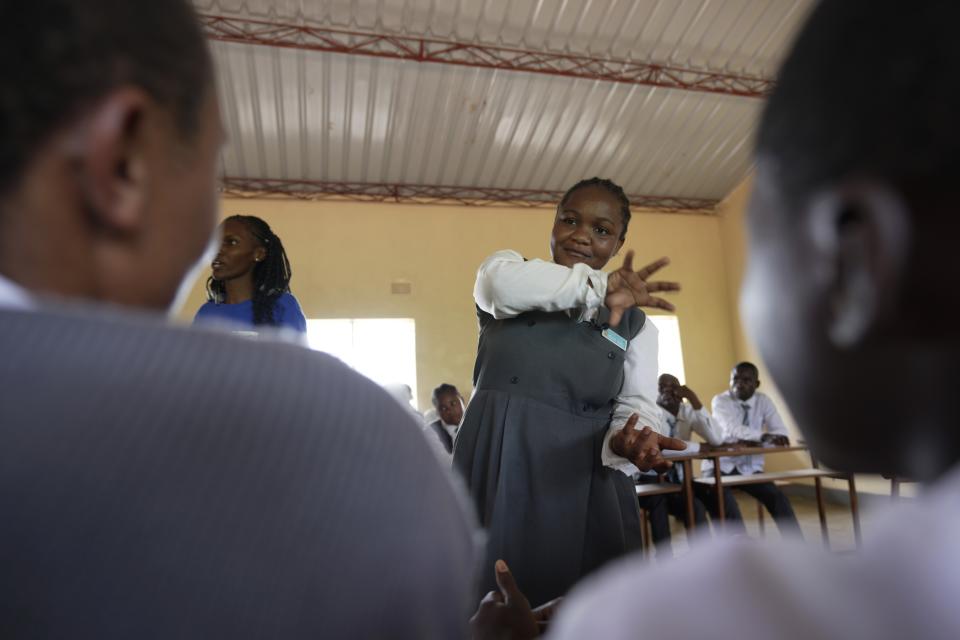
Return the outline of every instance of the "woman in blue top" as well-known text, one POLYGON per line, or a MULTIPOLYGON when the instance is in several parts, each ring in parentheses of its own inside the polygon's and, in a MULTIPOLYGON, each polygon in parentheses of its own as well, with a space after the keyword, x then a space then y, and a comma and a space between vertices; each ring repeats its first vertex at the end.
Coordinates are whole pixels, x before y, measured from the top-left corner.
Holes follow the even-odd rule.
POLYGON ((222 240, 220 248, 211 265, 213 272, 206 285, 208 300, 197 312, 193 323, 222 322, 256 330, 262 325, 293 329, 301 333, 306 333, 306 320, 295 297, 290 292, 289 283, 291 276, 290 264, 280 239, 262 219, 254 216, 234 215, 225 219, 221 226, 222 240))

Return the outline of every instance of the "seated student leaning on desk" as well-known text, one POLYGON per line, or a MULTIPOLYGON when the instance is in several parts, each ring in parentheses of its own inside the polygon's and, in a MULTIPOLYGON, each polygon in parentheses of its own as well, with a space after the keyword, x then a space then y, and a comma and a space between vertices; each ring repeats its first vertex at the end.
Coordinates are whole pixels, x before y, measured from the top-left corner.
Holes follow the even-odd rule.
MULTIPOLYGON (((789 445, 786 428, 775 406, 768 396, 756 391, 760 384, 757 367, 750 362, 743 362, 732 368, 729 391, 719 394, 713 398, 712 406, 714 419, 720 424, 727 441, 739 441, 743 443, 769 443, 777 445, 789 445)), ((760 501, 775 520, 782 534, 801 536, 799 524, 788 499, 772 481, 736 487, 760 501)), ((759 455, 720 458, 719 462, 722 475, 750 475, 763 472, 765 456, 759 455)), ((705 460, 701 467, 703 476, 713 475, 713 461, 705 460)))
MULTIPOLYGON (((679 455, 687 455, 720 447, 724 444, 724 434, 718 423, 707 413, 695 392, 688 387, 681 385, 678 379, 669 373, 659 376, 657 404, 660 410, 661 424, 667 428, 669 436, 685 441, 686 447, 679 455), (693 432, 702 437, 707 442, 699 443, 691 440, 693 432)), ((656 495, 639 495, 638 500, 639 508, 645 511, 650 525, 650 534, 659 558, 662 553, 669 555, 668 545, 671 538, 669 515, 686 522, 686 496, 682 493, 656 495)), ((693 524, 698 528, 707 526, 706 513, 709 509, 712 518, 719 518, 715 488, 695 483, 692 487, 693 524)), ((652 470, 635 476, 638 485, 660 484, 661 478, 667 483, 680 484, 683 480, 683 465, 678 462, 663 475, 652 470)), ((724 498, 725 520, 729 521, 725 532, 737 534, 745 533, 739 508, 729 488, 723 491, 724 498)), ((666 457, 675 457, 667 452, 666 457)))
MULTIPOLYGON (((722 447, 725 443, 725 432, 717 421, 706 411, 695 392, 670 374, 662 374, 658 380, 658 394, 657 403, 660 409, 663 423, 669 429, 668 435, 687 442, 687 448, 680 454, 690 454, 722 447), (694 432, 707 442, 700 443, 691 441, 694 432)), ((694 483, 694 519, 698 526, 706 523, 705 510, 710 512, 711 517, 718 518, 715 488, 694 483)), ((727 533, 745 533, 740 510, 730 490, 724 489, 725 520, 729 521, 727 533)), ((684 518, 684 499, 680 493, 667 496, 668 511, 675 517, 684 518)), ((675 464, 666 475, 669 482, 682 482, 683 465, 675 464)))

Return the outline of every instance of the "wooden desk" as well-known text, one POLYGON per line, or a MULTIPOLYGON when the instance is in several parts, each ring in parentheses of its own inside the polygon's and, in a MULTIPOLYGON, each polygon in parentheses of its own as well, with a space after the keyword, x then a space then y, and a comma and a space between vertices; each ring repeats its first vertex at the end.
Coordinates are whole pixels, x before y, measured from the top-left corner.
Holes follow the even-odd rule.
POLYGON ((637 497, 645 497, 678 493, 682 492, 682 486, 678 484, 665 482, 654 484, 642 484, 636 485, 636 493, 637 497))
MULTIPOLYGON (((845 478, 848 474, 815 468, 783 471, 784 472, 764 472, 745 476, 741 475, 726 476, 722 485, 731 487, 766 482, 788 481, 797 479, 818 478, 828 477, 833 478, 845 478)), ((716 484, 715 478, 700 477, 695 482, 712 486, 716 484)))
MULTIPOLYGON (((680 493, 684 490, 681 485, 674 483, 661 482, 653 484, 641 484, 635 485, 637 498, 680 493)), ((641 530, 644 550, 649 554, 652 549, 650 526, 647 512, 641 509, 641 530)))
MULTIPOLYGON (((707 452, 701 451, 689 454, 671 455, 667 458, 672 462, 681 464, 683 469, 683 477, 682 484, 685 500, 685 509, 686 513, 685 524, 688 530, 695 526, 693 500, 693 473, 692 464, 693 460, 715 459, 722 457, 786 452, 795 451, 805 451, 807 447, 800 445, 792 445, 780 447, 742 447, 738 449, 733 449, 707 452)), ((718 513, 722 524, 725 517, 722 495, 718 492, 718 513)), ((715 476, 719 474, 719 465, 715 464, 715 476)))
POLYGON ((725 518, 723 492, 724 484, 733 487, 764 482, 782 482, 808 478, 814 479, 822 536, 825 546, 829 549, 829 537, 824 506, 821 479, 826 478, 847 478, 855 538, 857 547, 861 545, 861 534, 855 480, 851 474, 818 469, 815 459, 811 459, 813 468, 776 472, 769 472, 744 476, 723 477, 720 470, 719 459, 725 457, 733 457, 747 455, 763 455, 808 450, 804 445, 747 447, 735 449, 717 450, 669 457, 669 460, 683 464, 683 487, 686 503, 687 528, 693 527, 692 461, 696 459, 705 460, 711 458, 714 462, 714 478, 699 478, 694 481, 704 485, 713 486, 716 490, 717 510, 722 528, 725 518))

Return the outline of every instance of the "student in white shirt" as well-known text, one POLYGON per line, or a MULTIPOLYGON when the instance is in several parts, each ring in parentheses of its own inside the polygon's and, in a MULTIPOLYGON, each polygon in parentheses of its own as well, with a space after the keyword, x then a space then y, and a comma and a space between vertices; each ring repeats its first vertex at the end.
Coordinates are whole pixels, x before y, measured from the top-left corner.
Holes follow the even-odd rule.
MULTIPOLYGON (((714 418, 720 425, 727 440, 750 445, 768 444, 782 446, 790 444, 786 428, 774 404, 768 396, 757 391, 760 384, 757 366, 749 362, 741 362, 732 369, 729 390, 714 397, 712 404, 714 418)), ((772 481, 736 487, 760 501, 775 520, 782 534, 800 536, 800 527, 789 500, 772 481)), ((723 475, 751 475, 762 472, 764 467, 764 455, 720 457, 720 468, 723 475)), ((701 467, 702 473, 706 478, 713 475, 713 461, 704 461, 701 467)))
MULTIPOLYGON (((659 377, 657 403, 662 412, 662 421, 668 429, 667 433, 686 442, 687 447, 682 453, 692 453, 726 447, 725 434, 718 422, 708 413, 693 390, 681 384, 675 376, 665 373, 659 377), (694 442, 691 437, 696 432, 705 442, 694 442)), ((697 526, 706 524, 705 510, 715 519, 719 517, 715 490, 708 486, 694 483, 694 513, 697 526)), ((737 503, 729 489, 724 489, 725 533, 730 534, 745 533, 742 517, 737 503)), ((685 505, 681 494, 672 494, 667 496, 668 511, 676 518, 685 519, 685 505)), ((669 481, 682 482, 682 465, 676 465, 667 473, 669 481)))
POLYGON ((552 260, 526 259, 514 251, 499 251, 483 262, 478 271, 474 292, 480 331, 474 381, 476 386, 455 443, 453 464, 466 482, 488 536, 488 562, 481 579, 483 592, 495 586, 492 565, 498 557, 510 562, 535 605, 561 595, 580 578, 610 560, 640 546, 640 526, 633 481, 619 469, 642 470, 666 464, 659 450, 684 446, 657 433, 661 428, 656 402, 657 332, 639 307, 673 308, 656 293, 678 289, 675 283, 646 282, 649 277, 668 263, 665 258, 635 272, 630 251, 621 267, 609 274, 601 270, 622 246, 630 219, 629 199, 613 181, 594 177, 572 186, 558 204, 550 238, 552 260))
MULTIPOLYGON (((687 448, 679 454, 694 453, 724 446, 722 430, 706 411, 693 390, 681 384, 677 378, 670 374, 662 374, 658 380, 657 404, 661 412, 661 423, 666 429, 668 435, 684 441, 687 448), (692 441, 694 432, 706 441, 702 443, 692 441)), ((686 523, 687 516, 685 497, 681 494, 638 496, 638 504, 646 513, 658 560, 665 555, 670 556, 671 533, 669 519, 670 515, 686 523)), ((711 487, 694 483, 693 487, 694 495, 692 502, 695 530, 687 533, 692 534, 698 531, 709 531, 707 510, 714 519, 718 517, 716 494, 711 487)), ((745 532, 739 508, 729 489, 724 489, 726 523, 723 532, 729 534, 740 534, 745 532)), ((636 479, 638 485, 655 484, 662 481, 677 484, 681 483, 683 478, 683 465, 676 464, 663 475, 653 471, 637 474, 636 479)), ((690 535, 691 540, 698 536, 690 535)))
MULTIPOLYGON (((805 640, 813 638, 954 639, 960 637, 960 431, 956 424, 956 388, 960 373, 960 325, 948 310, 960 307, 960 290, 951 283, 955 273, 960 162, 960 92, 953 80, 960 65, 960 5, 954 2, 879 0, 823 0, 813 11, 785 60, 759 126, 755 182, 749 214, 749 258, 741 299, 747 329, 816 456, 831 468, 852 472, 896 474, 932 482, 916 499, 893 504, 872 519, 858 554, 841 556, 792 541, 727 540, 702 546, 674 562, 650 566, 637 556, 587 580, 561 606, 548 636, 555 639, 710 638, 805 640)), ((537 621, 512 595, 486 608, 501 620, 537 621)), ((530 625, 510 624, 507 628, 530 631, 530 625)), ((536 629, 512 638, 536 636, 536 629)))
POLYGON ((463 397, 455 386, 444 382, 432 391, 432 401, 437 417, 426 424, 425 429, 429 432, 428 437, 434 438, 439 442, 446 454, 447 461, 452 462, 452 453, 455 439, 463 418, 464 406, 463 397))

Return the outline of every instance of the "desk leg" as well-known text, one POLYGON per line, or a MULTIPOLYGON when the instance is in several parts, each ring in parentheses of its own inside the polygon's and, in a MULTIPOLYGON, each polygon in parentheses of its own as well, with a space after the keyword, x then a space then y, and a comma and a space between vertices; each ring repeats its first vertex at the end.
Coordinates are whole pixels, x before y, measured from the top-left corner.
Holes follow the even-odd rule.
POLYGON ((900 483, 897 477, 891 477, 891 497, 895 500, 899 498, 900 492, 900 483))
POLYGON ((652 537, 650 529, 648 513, 645 509, 640 509, 641 521, 641 546, 644 556, 649 560, 652 556, 652 537))
POLYGON ((717 510, 721 525, 721 529, 725 529, 725 508, 722 481, 722 476, 720 468, 720 461, 715 459, 714 469, 715 485, 717 504, 717 510))
POLYGON ((853 523, 856 549, 860 549, 862 542, 861 528, 858 507, 858 501, 855 482, 854 475, 850 474, 848 478, 849 494, 851 512, 853 523))
POLYGON ((694 506, 694 500, 692 478, 692 460, 683 460, 683 489, 685 501, 686 515, 686 527, 688 531, 695 527, 694 506))
POLYGON ((814 478, 815 484, 815 490, 821 529, 822 539, 825 548, 829 551, 830 547, 829 536, 823 499, 822 486, 821 478, 818 477, 814 478))

